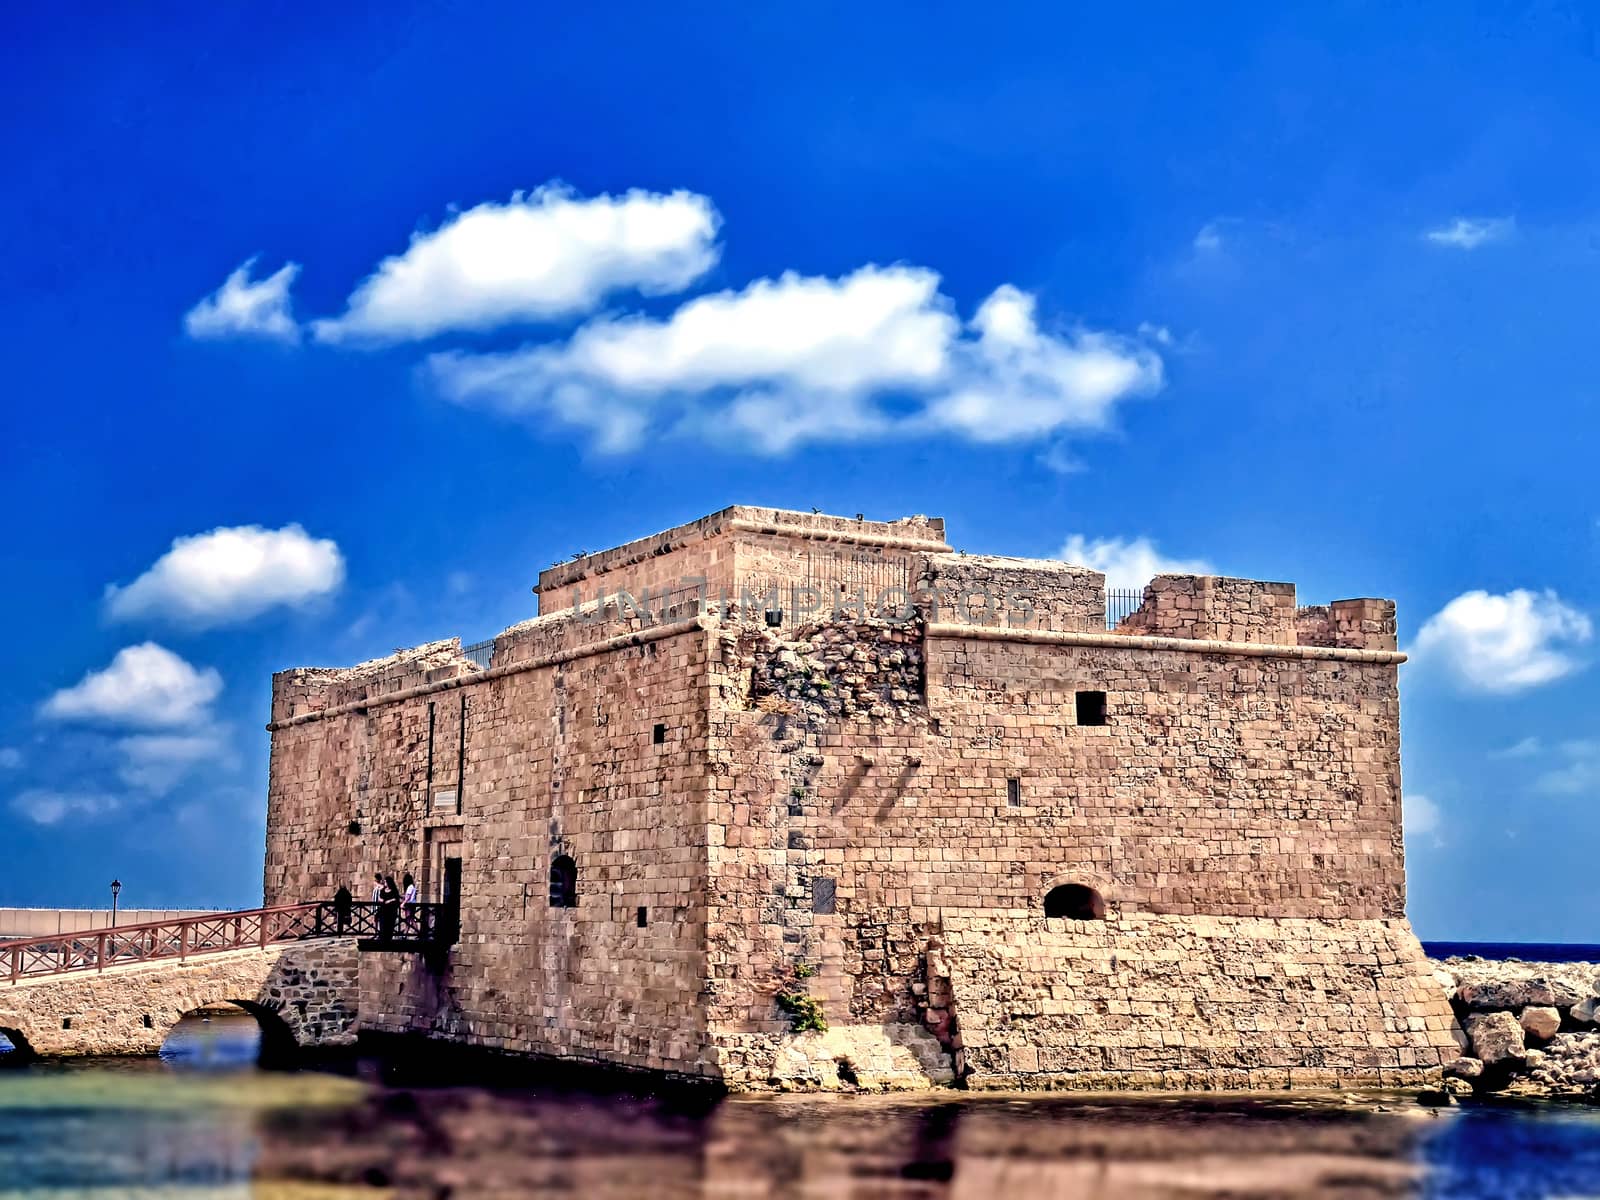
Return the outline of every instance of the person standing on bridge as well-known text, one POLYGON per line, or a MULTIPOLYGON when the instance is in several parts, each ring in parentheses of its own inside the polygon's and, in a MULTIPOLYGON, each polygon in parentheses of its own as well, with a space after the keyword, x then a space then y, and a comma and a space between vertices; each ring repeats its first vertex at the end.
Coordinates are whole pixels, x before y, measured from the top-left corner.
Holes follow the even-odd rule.
POLYGON ((386 941, 393 940, 400 909, 401 893, 392 875, 381 876, 381 884, 377 892, 379 931, 380 939, 386 941))
POLYGON ((341 884, 335 895, 333 902, 334 906, 337 930, 341 934, 345 933, 350 926, 354 902, 352 894, 347 886, 341 884))
POLYGON ((403 875, 403 908, 404 928, 409 936, 416 936, 418 932, 418 907, 419 893, 417 884, 413 875, 408 872, 403 875))

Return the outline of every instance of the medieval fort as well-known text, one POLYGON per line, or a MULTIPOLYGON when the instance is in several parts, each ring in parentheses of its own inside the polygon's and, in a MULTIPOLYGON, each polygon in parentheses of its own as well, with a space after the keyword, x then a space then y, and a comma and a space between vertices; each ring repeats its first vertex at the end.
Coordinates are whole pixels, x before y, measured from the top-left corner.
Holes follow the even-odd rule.
POLYGON ((298 668, 275 676, 264 903, 289 904, 363 888, 377 871, 415 870, 425 898, 450 913, 448 949, 368 942, 358 964, 361 1029, 748 1086, 1283 1087, 1430 1083, 1457 1054, 1450 1008, 1406 919, 1394 604, 1365 598, 1299 608, 1292 584, 1164 574, 1108 623, 1104 576, 1079 565, 955 552, 939 519, 863 520, 740 506, 542 572, 535 616, 476 648, 442 640, 348 669, 298 668))

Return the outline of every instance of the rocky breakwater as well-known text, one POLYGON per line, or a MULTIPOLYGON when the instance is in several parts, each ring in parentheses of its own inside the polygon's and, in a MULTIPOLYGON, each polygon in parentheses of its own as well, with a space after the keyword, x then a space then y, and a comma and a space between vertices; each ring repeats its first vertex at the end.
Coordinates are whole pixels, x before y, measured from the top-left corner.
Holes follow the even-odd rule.
POLYGON ((1500 1092, 1526 1095, 1582 1097, 1600 1102, 1600 963, 1544 963, 1453 958, 1437 962, 1437 976, 1446 988, 1461 1030, 1462 1056, 1443 1070, 1451 1091, 1500 1092))

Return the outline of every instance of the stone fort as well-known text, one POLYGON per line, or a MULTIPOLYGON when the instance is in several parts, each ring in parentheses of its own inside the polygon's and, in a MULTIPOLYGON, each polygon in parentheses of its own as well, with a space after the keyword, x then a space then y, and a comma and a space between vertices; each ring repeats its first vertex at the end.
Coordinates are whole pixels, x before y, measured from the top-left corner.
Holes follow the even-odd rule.
POLYGON ((361 954, 360 1028, 701 1079, 733 1088, 869 1086, 1261 1088, 1428 1084, 1458 1052, 1447 1002, 1405 917, 1395 606, 1373 598, 1298 608, 1292 584, 1163 574, 1109 623, 1103 575, 1068 563, 953 552, 940 519, 866 520, 742 506, 550 568, 537 580, 538 615, 476 648, 442 640, 346 669, 300 668, 275 675, 265 885, 268 906, 363 890, 375 871, 417 873, 426 899, 458 905, 457 937, 446 953, 361 954))

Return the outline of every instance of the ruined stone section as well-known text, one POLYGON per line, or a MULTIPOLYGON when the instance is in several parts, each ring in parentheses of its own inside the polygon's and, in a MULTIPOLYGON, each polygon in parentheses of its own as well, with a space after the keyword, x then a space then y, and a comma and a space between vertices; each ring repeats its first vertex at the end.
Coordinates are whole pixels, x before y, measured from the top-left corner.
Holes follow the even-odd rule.
POLYGON ((749 1034, 726 1037, 719 1042, 715 1055, 721 1081, 733 1091, 796 1090, 837 1091, 848 1090, 871 1091, 917 1090, 949 1085, 957 1080, 951 1053, 928 1029, 915 1023, 831 1026, 827 1031, 795 1034, 749 1034))
POLYGON ((1297 609, 1295 622, 1297 641, 1302 645, 1394 651, 1397 646, 1397 627, 1395 606, 1392 601, 1376 599, 1338 600, 1327 606, 1307 606, 1297 609))
POLYGON ((1099 572, 1053 560, 958 554, 926 555, 916 588, 930 623, 939 622, 1064 631, 1104 632, 1106 615, 1105 576, 1099 572))
POLYGON ((1451 1032, 1454 1016, 1405 920, 1324 920, 1128 915, 1100 921, 1043 920, 1036 912, 947 912, 935 951, 936 971, 946 972, 950 1011, 934 1015, 946 1023, 967 1086, 977 1088, 1256 1088, 1438 1085, 1441 1066, 1459 1053, 1451 1032))
POLYGON ((31 1052, 41 1056, 136 1055, 157 1053, 176 1022, 195 1009, 231 1002, 253 1013, 263 1024, 264 1036, 285 1035, 301 1048, 352 1045, 357 1033, 358 978, 355 939, 331 938, 256 949, 207 954, 182 962, 170 960, 0 984, 0 1030, 17 1031, 31 1052))

